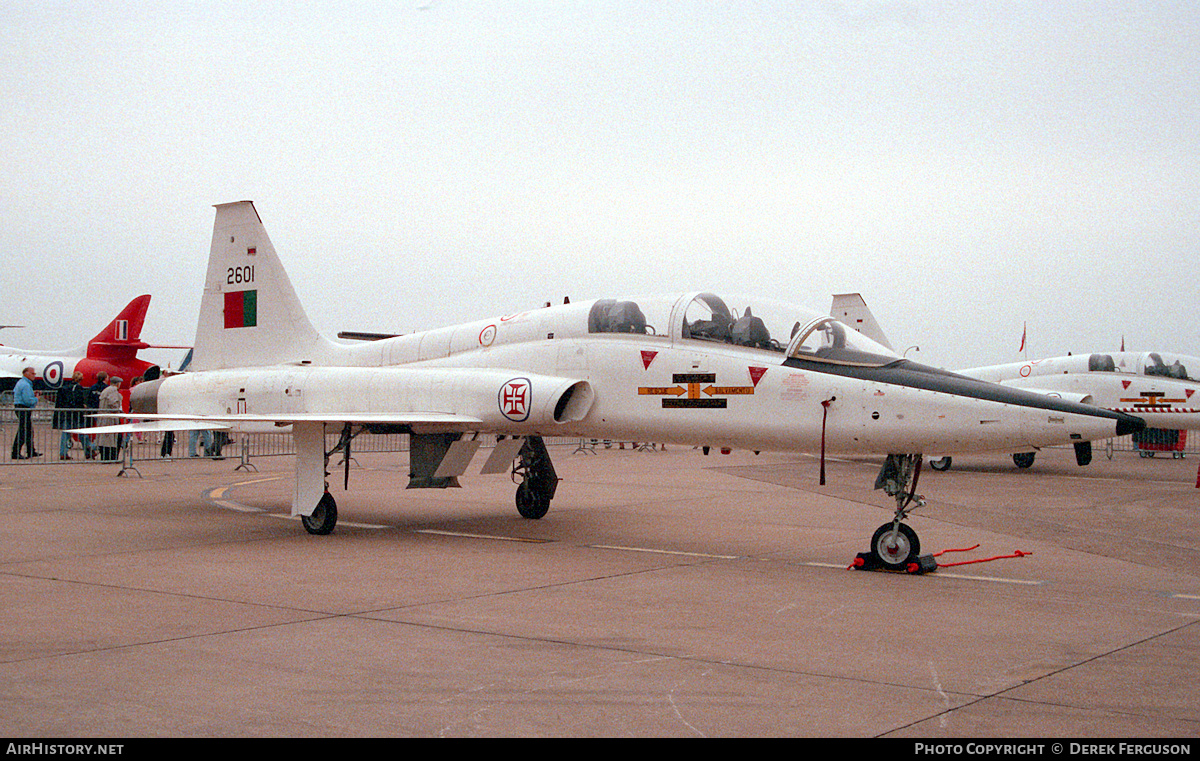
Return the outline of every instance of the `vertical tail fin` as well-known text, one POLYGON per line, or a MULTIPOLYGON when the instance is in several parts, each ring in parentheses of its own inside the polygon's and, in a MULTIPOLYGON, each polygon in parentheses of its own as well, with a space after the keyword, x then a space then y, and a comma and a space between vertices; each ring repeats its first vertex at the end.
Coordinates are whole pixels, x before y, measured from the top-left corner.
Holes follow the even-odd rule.
POLYGON ((252 202, 242 201, 217 205, 213 235, 192 361, 192 370, 206 370, 247 366, 309 362, 319 364, 331 345, 311 326, 252 202))
POLYGON ((148 344, 140 341, 140 335, 145 319, 151 295, 140 295, 129 302, 113 321, 88 342, 86 356, 93 359, 112 359, 122 357, 133 358, 139 349, 147 348, 148 344))
POLYGON ((834 294, 830 314, 837 319, 856 329, 864 335, 885 347, 894 351, 881 328, 875 319, 862 296, 858 293, 850 294, 834 294))

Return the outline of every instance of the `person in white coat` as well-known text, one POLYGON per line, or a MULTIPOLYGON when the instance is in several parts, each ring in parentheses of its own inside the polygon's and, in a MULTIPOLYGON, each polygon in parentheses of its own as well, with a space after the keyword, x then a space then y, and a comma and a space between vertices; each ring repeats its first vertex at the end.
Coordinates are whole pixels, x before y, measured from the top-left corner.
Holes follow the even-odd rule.
MULTIPOLYGON (((98 409, 99 412, 114 412, 119 413, 123 411, 123 401, 120 392, 122 378, 114 376, 109 378, 109 385, 100 393, 98 409)), ((116 461, 121 439, 121 434, 100 434, 97 438, 97 444, 101 454, 101 461, 116 461)), ((119 423, 118 419, 104 420, 101 425, 119 423)))

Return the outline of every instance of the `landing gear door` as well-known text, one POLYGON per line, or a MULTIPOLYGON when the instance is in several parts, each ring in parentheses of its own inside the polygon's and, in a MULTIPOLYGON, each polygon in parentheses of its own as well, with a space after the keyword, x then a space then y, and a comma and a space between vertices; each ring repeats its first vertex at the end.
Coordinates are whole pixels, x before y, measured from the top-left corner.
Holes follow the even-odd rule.
POLYGON ((515 437, 499 440, 481 470, 481 475, 497 474, 510 472, 514 461, 518 455, 524 443, 524 438, 515 437))

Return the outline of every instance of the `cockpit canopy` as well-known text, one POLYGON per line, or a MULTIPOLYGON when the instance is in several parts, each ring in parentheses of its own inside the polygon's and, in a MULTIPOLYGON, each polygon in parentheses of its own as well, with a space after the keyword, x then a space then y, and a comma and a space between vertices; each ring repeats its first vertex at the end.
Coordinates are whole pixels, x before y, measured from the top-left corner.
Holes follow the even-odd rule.
POLYGON ((589 313, 588 322, 589 333, 631 333, 644 334, 648 333, 646 318, 635 301, 619 301, 612 299, 602 299, 596 301, 589 313))
POLYGON ((777 353, 783 357, 848 364, 884 365, 900 359, 895 353, 829 316, 796 306, 757 298, 730 297, 729 301, 711 293, 695 293, 677 297, 653 297, 630 300, 601 299, 592 305, 588 318, 589 333, 629 333, 737 346, 777 353))
POLYGON ((1034 374, 1055 374, 1061 372, 1104 372, 1136 374, 1173 380, 1200 382, 1200 358, 1163 352, 1114 352, 1058 357, 1035 364, 1034 374))
POLYGON ((1142 372, 1149 376, 1157 376, 1180 380, 1190 380, 1195 381, 1200 379, 1200 359, 1178 355, 1150 352, 1146 356, 1142 366, 1142 372), (1192 369, 1189 375, 1189 365, 1192 369))

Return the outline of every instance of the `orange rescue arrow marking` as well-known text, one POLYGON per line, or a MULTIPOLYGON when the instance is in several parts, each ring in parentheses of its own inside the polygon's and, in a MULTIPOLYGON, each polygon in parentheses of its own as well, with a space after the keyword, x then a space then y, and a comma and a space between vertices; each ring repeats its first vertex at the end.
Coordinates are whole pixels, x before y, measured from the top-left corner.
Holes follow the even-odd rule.
POLYGON ((664 395, 679 396, 688 393, 687 389, 676 386, 674 387, 639 387, 638 391, 640 395, 664 395))
POLYGON ((738 395, 753 395, 756 389, 752 386, 724 386, 720 387, 708 386, 702 390, 710 396, 715 394, 738 395))

